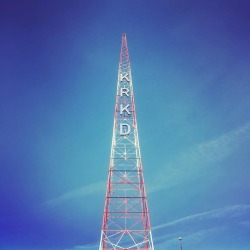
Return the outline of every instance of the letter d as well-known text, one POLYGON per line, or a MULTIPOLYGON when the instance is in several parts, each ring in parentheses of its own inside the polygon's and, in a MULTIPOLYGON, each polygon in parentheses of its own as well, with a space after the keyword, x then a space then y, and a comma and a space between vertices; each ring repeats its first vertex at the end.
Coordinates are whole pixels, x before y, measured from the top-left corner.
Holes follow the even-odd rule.
POLYGON ((129 124, 121 123, 120 126, 120 135, 125 136, 123 135, 127 135, 131 132, 131 128, 129 124))

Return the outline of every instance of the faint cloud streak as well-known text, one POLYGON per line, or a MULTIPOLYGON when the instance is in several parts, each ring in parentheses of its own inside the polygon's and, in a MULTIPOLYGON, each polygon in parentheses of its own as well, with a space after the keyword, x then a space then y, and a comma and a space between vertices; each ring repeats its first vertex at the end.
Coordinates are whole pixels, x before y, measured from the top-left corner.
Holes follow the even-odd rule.
POLYGON ((211 141, 197 145, 194 149, 187 153, 189 154, 184 156, 186 157, 184 158, 189 158, 189 161, 196 162, 196 161, 200 161, 202 159, 206 163, 218 161, 226 157, 232 153, 243 143, 250 138, 250 123, 247 123, 247 124, 238 129, 231 131, 230 132, 220 136, 217 138, 211 141))
POLYGON ((153 232, 157 231, 156 235, 157 234, 162 236, 153 238, 158 249, 161 250, 176 246, 177 245, 178 237, 181 235, 185 240, 185 244, 191 246, 199 243, 204 241, 204 239, 212 237, 217 237, 222 234, 238 226, 247 226, 249 221, 241 221, 242 217, 243 218, 249 217, 250 211, 250 205, 246 204, 239 204, 225 207, 191 215, 166 223, 161 224, 157 226, 153 227, 153 232))
POLYGON ((46 206, 54 206, 73 199, 86 196, 89 195, 105 190, 106 185, 104 181, 100 181, 102 182, 93 183, 89 185, 67 192, 57 197, 47 201, 45 203, 46 206))
POLYGON ((217 162, 225 158, 231 154, 241 146, 245 142, 250 139, 250 123, 248 123, 243 126, 239 128, 222 135, 213 140, 196 145, 190 149, 180 155, 172 164, 168 164, 164 169, 161 169, 161 173, 157 175, 151 188, 148 189, 148 193, 150 193, 172 187, 180 183, 185 178, 186 180, 188 176, 193 178, 197 172, 197 169, 210 163, 217 162), (185 175, 181 174, 185 171, 185 175))
POLYGON ((242 204, 238 205, 235 205, 222 208, 216 209, 201 213, 199 213, 182 218, 174 221, 159 225, 153 228, 153 230, 156 230, 164 228, 171 226, 174 226, 178 224, 191 223, 198 220, 200 221, 205 220, 223 218, 235 218, 247 213, 250 213, 250 205, 242 204))
POLYGON ((80 246, 82 245, 76 246, 72 247, 74 248, 66 249, 67 250, 95 250, 99 248, 99 244, 97 243, 93 244, 84 245, 80 246))

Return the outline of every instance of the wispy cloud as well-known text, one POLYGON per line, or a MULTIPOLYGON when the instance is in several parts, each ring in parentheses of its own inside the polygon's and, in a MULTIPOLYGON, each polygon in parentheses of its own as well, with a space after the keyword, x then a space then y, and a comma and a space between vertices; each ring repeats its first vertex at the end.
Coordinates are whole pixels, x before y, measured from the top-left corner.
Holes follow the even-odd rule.
MULTIPOLYGON (((194 249, 193 246, 195 245, 199 245, 204 242, 204 239, 210 235, 215 234, 213 233, 217 234, 224 230, 224 227, 217 227, 215 228, 201 230, 183 235, 181 236, 184 236, 183 241, 183 245, 185 245, 185 250, 186 248, 191 249, 189 248, 194 249)), ((177 233, 171 235, 171 237, 165 236, 165 240, 160 241, 160 243, 155 244, 155 246, 158 250, 173 249, 178 249, 180 235, 177 233)), ((214 250, 219 249, 221 250, 221 248, 215 248, 214 243, 213 246, 208 250, 214 250)), ((154 241, 156 242, 159 240, 156 238, 154 238, 154 241)), ((204 247, 201 249, 205 249, 204 247)))
POLYGON ((47 201, 45 203, 46 206, 54 206, 70 200, 77 198, 82 197, 96 193, 105 190, 106 186, 105 182, 104 181, 100 181, 102 182, 93 183, 89 185, 76 189, 69 191, 57 197, 47 201))
POLYGON ((206 166, 211 163, 217 162, 225 158, 233 153, 237 149, 245 142, 250 139, 250 123, 248 123, 243 126, 237 129, 233 130, 214 139, 194 146, 185 152, 178 156, 175 161, 170 164, 168 164, 162 169, 160 174, 156 175, 155 180, 152 186, 148 190, 149 193, 153 192, 174 186, 178 184, 189 176, 192 177, 198 172, 197 169, 206 166), (182 174, 185 173, 185 175, 182 174))
POLYGON ((177 245, 179 236, 182 236, 184 238, 185 244, 191 246, 203 241, 208 238, 218 238, 219 235, 224 235, 229 229, 229 231, 233 228, 239 228, 243 226, 247 226, 248 222, 244 221, 244 218, 249 218, 250 212, 250 205, 246 204, 239 204, 216 209, 200 213, 195 214, 188 216, 169 222, 161 224, 153 228, 153 234, 161 236, 154 238, 155 244, 159 250, 173 247, 177 245))
POLYGON ((201 158, 203 160, 202 161, 206 163, 218 161, 228 156, 234 152, 243 143, 250 138, 250 123, 248 123, 243 126, 235 130, 231 131, 228 133, 224 134, 213 140, 197 145, 184 156, 185 160, 187 160, 193 163, 194 162, 200 162, 201 158))
POLYGON ((65 249, 68 250, 95 250, 99 248, 99 244, 98 243, 94 243, 94 244, 81 245, 75 246, 73 248, 65 249))
POLYGON ((228 218, 233 218, 238 217, 245 214, 250 214, 250 205, 245 204, 242 204, 238 205, 228 206, 226 207, 212 210, 205 212, 199 213, 181 218, 177 220, 159 225, 153 228, 153 230, 156 230, 164 228, 171 226, 176 226, 174 225, 189 223, 193 223, 198 220, 200 221, 207 220, 225 218, 230 219, 228 218))

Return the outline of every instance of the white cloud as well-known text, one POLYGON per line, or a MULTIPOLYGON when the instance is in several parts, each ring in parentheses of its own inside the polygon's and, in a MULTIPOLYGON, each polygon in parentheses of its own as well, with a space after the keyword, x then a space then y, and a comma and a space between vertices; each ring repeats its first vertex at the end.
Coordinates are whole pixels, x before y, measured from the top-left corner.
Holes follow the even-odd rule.
MULTIPOLYGON (((224 235, 226 232, 232 228, 236 228, 239 226, 248 226, 249 221, 241 221, 241 218, 249 217, 250 211, 250 205, 246 204, 239 204, 225 207, 191 215, 166 223, 161 224, 153 228, 153 234, 162 236, 154 238, 155 245, 158 250, 169 249, 175 249, 178 245, 178 240, 179 236, 183 236, 183 243, 187 246, 193 248, 193 246, 197 246, 205 240, 210 238, 217 237, 220 235, 224 235)), ((213 244, 214 249, 221 249, 216 247, 216 241, 213 244)), ((208 249, 213 249, 212 247, 208 249)))
POLYGON ((213 140, 198 145, 186 155, 185 154, 185 158, 190 161, 194 162, 199 161, 202 159, 206 163, 218 161, 226 157, 232 153, 243 143, 250 138, 250 123, 247 123, 247 124, 238 129, 231 131, 228 133, 224 134, 213 140))
POLYGON ((217 218, 228 218, 226 219, 238 217, 242 215, 248 213, 249 215, 250 211, 250 205, 244 204, 240 204, 238 205, 229 206, 222 208, 216 209, 201 213, 199 213, 192 215, 170 222, 162 224, 159 225, 154 227, 153 230, 157 230, 171 226, 179 225, 177 224, 193 223, 198 220, 200 221, 213 219, 217 218))
POLYGON ((84 245, 80 246, 82 245, 74 246, 73 248, 65 249, 68 250, 95 250, 99 249, 99 244, 97 243, 93 244, 84 245))
MULTIPOLYGON (((216 228, 201 230, 187 234, 184 235, 184 237, 182 237, 182 242, 184 246, 185 244, 185 248, 191 244, 194 245, 200 245, 200 243, 204 242, 204 237, 205 239, 207 235, 215 233, 219 233, 218 232, 223 230, 225 228, 221 227, 218 227, 216 228)), ((174 249, 177 249, 178 245, 180 244, 179 237, 181 235, 176 234, 170 237, 166 237, 165 241, 163 241, 160 243, 155 245, 155 248, 157 248, 157 250, 174 249)), ((157 240, 157 238, 154 239, 157 240)))
POLYGON ((151 187, 147 190, 150 193, 174 186, 178 184, 183 181, 183 179, 193 178, 198 171, 197 170, 198 168, 203 167, 211 163, 220 161, 225 158, 231 154, 250 138, 250 123, 248 123, 243 126, 237 129, 233 130, 214 139, 210 141, 199 144, 194 146, 190 149, 180 155, 172 164, 168 164, 165 168, 161 169, 161 173, 156 176, 151 187))
POLYGON ((95 183, 76 189, 67 192, 57 197, 47 201, 45 203, 46 206, 54 206, 73 199, 86 196, 89 195, 105 190, 106 186, 106 184, 104 181, 100 181, 102 182, 95 183))

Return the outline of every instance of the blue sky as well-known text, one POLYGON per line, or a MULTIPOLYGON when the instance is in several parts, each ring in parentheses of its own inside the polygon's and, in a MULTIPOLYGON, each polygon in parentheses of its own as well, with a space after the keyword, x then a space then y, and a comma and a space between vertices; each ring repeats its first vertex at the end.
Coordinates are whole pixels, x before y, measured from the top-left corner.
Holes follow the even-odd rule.
POLYGON ((1 120, 0 125, 0 249, 97 249, 99 243, 112 133, 116 86, 122 32, 127 34, 133 79, 139 136, 155 249, 179 249, 178 237, 183 236, 183 249, 223 250, 245 250, 250 248, 250 187, 249 183, 250 141, 250 70, 250 32, 249 1, 224 0, 196 1, 173 0, 157 1, 113 1, 78 0, 8 1, 1 0, 0 5, 0 66, 1 70, 0 99, 1 120))

